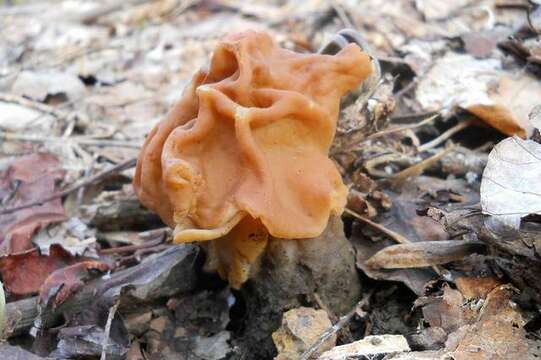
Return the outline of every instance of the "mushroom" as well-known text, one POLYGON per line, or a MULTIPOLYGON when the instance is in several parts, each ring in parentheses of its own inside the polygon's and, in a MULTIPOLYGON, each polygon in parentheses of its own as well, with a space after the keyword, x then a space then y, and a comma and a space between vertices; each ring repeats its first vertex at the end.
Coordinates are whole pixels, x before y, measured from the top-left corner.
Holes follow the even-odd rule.
MULTIPOLYGON (((285 258, 305 256, 305 260, 321 262, 320 253, 331 257, 346 254, 351 281, 358 283, 353 254, 343 234, 343 227, 339 218, 346 203, 347 190, 335 165, 327 156, 335 134, 341 96, 357 88, 375 69, 373 60, 346 34, 334 49, 326 48, 323 54, 302 54, 280 48, 267 33, 249 31, 227 37, 217 45, 209 64, 196 73, 182 95, 181 99, 148 136, 138 160, 134 185, 136 193, 143 204, 158 213, 163 220, 174 229, 174 243, 203 242, 207 250, 206 270, 215 270, 237 290, 250 278, 257 279, 260 275, 262 254, 281 258, 276 261, 287 266, 285 258), (339 228, 340 236, 321 235, 330 227, 339 228), (329 247, 318 254, 317 247, 329 247), (333 246, 340 246, 346 250, 334 250, 333 246)), ((351 288, 359 290, 359 285, 351 284, 351 288)), ((342 274, 333 270, 332 277, 342 274)), ((323 261, 333 263, 332 258, 323 261)))
POLYGON ((344 313, 357 301, 361 290, 352 247, 344 235, 340 217, 346 202, 347 190, 336 167, 327 155, 336 129, 341 96, 355 89, 364 96, 379 78, 379 67, 363 49, 365 45, 355 32, 343 29, 317 54, 300 54, 279 47, 268 34, 250 31, 227 37, 218 44, 208 65, 195 74, 180 100, 148 136, 138 159, 134 187, 142 203, 159 214, 168 225, 174 228, 174 243, 201 242, 207 250, 206 270, 216 270, 246 300, 245 347, 257 347, 258 354, 272 355, 274 349, 270 335, 279 325, 282 311, 302 304, 302 296, 317 293, 324 304, 337 314, 344 313))

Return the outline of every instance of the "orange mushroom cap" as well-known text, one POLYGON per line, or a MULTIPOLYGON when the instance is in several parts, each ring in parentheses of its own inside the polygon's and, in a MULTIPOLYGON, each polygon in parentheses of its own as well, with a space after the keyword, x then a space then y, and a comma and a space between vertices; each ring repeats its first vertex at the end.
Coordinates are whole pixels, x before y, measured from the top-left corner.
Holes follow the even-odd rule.
POLYGON ((174 242, 216 240, 215 248, 223 257, 218 270, 238 287, 246 278, 246 268, 264 249, 267 234, 280 238, 295 239, 315 237, 322 233, 332 213, 340 214, 345 206, 347 190, 334 163, 327 156, 334 136, 341 96, 358 86, 372 71, 371 59, 357 45, 349 44, 336 55, 300 54, 279 47, 268 34, 250 31, 225 38, 215 49, 209 67, 196 73, 181 99, 147 137, 138 161, 134 185, 137 194, 144 205, 156 211, 167 224, 175 228, 174 242))

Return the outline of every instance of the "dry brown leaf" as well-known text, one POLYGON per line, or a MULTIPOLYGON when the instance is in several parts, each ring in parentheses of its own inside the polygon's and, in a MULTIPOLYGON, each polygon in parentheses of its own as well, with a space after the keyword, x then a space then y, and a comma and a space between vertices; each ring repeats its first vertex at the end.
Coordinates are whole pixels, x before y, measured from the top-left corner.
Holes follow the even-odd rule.
POLYGON ((519 125, 519 122, 506 107, 499 105, 475 105, 468 108, 467 110, 475 115, 489 125, 504 134, 510 136, 516 135, 525 138, 527 134, 525 129, 519 125))
POLYGON ((453 289, 449 286, 445 285, 443 289, 443 295, 436 297, 421 298, 416 302, 419 304, 425 303, 422 310, 424 318, 432 328, 441 328, 448 334, 454 331, 467 323, 469 319, 473 318, 473 314, 468 307, 463 307, 464 299, 461 293, 457 290, 453 289))
POLYGON ((463 259, 466 256, 483 249, 482 243, 468 241, 456 240, 443 241, 427 241, 409 244, 400 244, 387 247, 377 253, 367 260, 366 264, 370 267, 377 269, 415 268, 420 267, 424 267, 447 263, 463 259))
POLYGON ((366 265, 366 260, 379 249, 380 249, 386 245, 375 242, 355 236, 353 239, 354 246, 357 254, 356 265, 360 269, 369 277, 377 280, 394 281, 403 283, 417 295, 422 296, 425 292, 425 285, 438 275, 430 269, 421 269, 417 268, 389 270, 384 269, 380 270, 374 269, 366 265))
POLYGON ((469 277, 460 277, 455 280, 455 284, 457 288, 467 300, 485 298, 491 290, 492 291, 495 287, 503 284, 500 281, 492 277, 477 278, 469 277))
MULTIPOLYGON (((446 180, 425 176, 419 176, 410 181, 405 183, 400 194, 389 193, 392 204, 388 212, 381 214, 381 220, 375 218, 374 222, 395 233, 400 235, 408 241, 414 243, 426 241, 442 241, 450 238, 443 226, 432 218, 418 215, 417 211, 433 202, 438 203, 442 202, 447 203, 453 194, 466 194, 465 202, 473 202, 478 201, 475 192, 469 191, 464 181, 458 180, 446 180)), ((396 239, 380 241, 370 240, 370 235, 365 232, 366 226, 354 228, 351 239, 357 251, 357 266, 370 277, 379 280, 397 281, 402 282, 420 296, 424 295, 424 287, 426 283, 438 275, 430 268, 384 269, 379 270, 368 266, 366 261, 378 252, 389 246, 393 246, 396 239)), ((371 229, 379 233, 379 229, 371 229)))
POLYGON ((50 247, 49 255, 46 256, 39 253, 38 249, 33 249, 26 252, 0 257, 0 272, 6 288, 10 293, 17 295, 25 295, 37 293, 42 285, 50 274, 59 269, 71 264, 76 261, 69 253, 60 246, 55 244, 50 247))
POLYGON ((525 138, 531 127, 528 120, 528 116, 532 108, 541 101, 541 82, 532 76, 526 73, 521 73, 517 76, 513 76, 509 74, 505 74, 498 79, 495 86, 489 87, 489 96, 494 104, 490 105, 480 104, 468 107, 467 109, 489 125, 503 133, 509 136, 515 135, 525 138))
MULTIPOLYGON (((50 196, 55 190, 56 183, 63 179, 64 173, 57 158, 50 154, 34 154, 17 158, 0 177, 0 199, 5 207, 13 207, 22 205, 50 196)), ((31 248, 31 239, 35 232, 40 228, 52 222, 59 222, 65 219, 64 211, 60 198, 45 203, 0 216, 0 255, 22 252, 31 248)))
POLYGON ((525 322, 519 309, 512 301, 512 297, 516 290, 511 285, 499 285, 499 280, 492 278, 461 278, 457 283, 458 290, 453 289, 449 286, 444 286, 442 296, 432 296, 418 299, 416 303, 423 306, 423 315, 428 324, 433 328, 441 328, 448 334, 445 351, 450 352, 455 360, 485 360, 530 359, 536 348, 527 340, 524 328, 525 322))
POLYGON ((525 339, 523 329, 514 327, 512 324, 497 320, 489 320, 458 330, 456 335, 461 337, 460 341, 453 354, 454 360, 496 360, 519 359, 531 359, 528 355, 528 345, 525 339))
POLYGON ((436 110, 443 108, 449 111, 458 106, 474 114, 485 123, 505 134, 511 136, 515 135, 525 137, 532 129, 528 121, 528 114, 533 107, 541 101, 541 82, 526 72, 515 74, 503 69, 500 59, 476 59, 469 55, 449 53, 437 61, 435 65, 420 82, 416 93, 418 101, 425 110, 436 110))
POLYGON ((505 285, 497 287, 488 294, 477 316, 477 322, 464 326, 449 336, 446 346, 447 350, 453 351, 453 357, 458 360, 486 360, 531 359, 535 350, 526 339, 526 332, 523 328, 525 323, 515 304, 510 300, 514 291, 512 287, 505 285))

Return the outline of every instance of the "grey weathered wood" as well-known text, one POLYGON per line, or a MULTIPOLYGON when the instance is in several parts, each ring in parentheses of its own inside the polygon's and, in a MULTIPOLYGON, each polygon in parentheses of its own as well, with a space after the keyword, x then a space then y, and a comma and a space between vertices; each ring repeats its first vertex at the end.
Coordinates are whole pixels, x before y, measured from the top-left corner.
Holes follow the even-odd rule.
MULTIPOLYGON (((129 313, 132 309, 136 309, 143 303, 150 302, 159 298, 171 296, 175 294, 192 290, 196 284, 196 270, 194 265, 199 252, 198 247, 186 244, 173 246, 162 252, 148 257, 141 263, 133 267, 118 271, 110 276, 103 276, 89 282, 63 304, 54 310, 49 306, 43 309, 38 322, 42 328, 48 328, 63 312, 72 315, 86 311, 97 306, 108 307, 120 296, 123 313, 129 313)), ((7 338, 23 334, 31 328, 38 316, 38 302, 37 297, 7 303, 7 330, 5 336, 7 338)))
POLYGON ((7 338, 20 335, 26 332, 32 325, 38 314, 38 309, 37 305, 38 301, 38 297, 33 297, 24 299, 6 304, 7 323, 4 337, 7 338))

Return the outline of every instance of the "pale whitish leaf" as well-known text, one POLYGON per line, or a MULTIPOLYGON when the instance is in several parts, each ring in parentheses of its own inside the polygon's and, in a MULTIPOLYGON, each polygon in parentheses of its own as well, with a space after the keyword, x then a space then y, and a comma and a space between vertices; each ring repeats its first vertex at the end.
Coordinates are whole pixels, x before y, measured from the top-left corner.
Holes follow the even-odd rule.
POLYGON ((415 5, 418 10, 423 13, 424 17, 429 20, 444 20, 448 19, 460 11, 464 6, 468 5, 468 0, 447 1, 431 0, 416 0, 415 5))
POLYGON ((39 247, 42 254, 48 255, 51 244, 59 244, 73 256, 80 256, 84 255, 88 257, 97 257, 95 246, 96 244, 95 231, 86 227, 88 226, 79 219, 74 217, 66 221, 53 227, 48 227, 38 232, 33 239, 33 243, 39 247))
POLYGON ((479 60, 469 55, 455 54, 450 53, 438 60, 433 67, 419 83, 416 92, 416 98, 424 109, 429 110, 438 110, 441 108, 449 109, 457 105, 467 109, 470 106, 479 104, 490 105, 493 103, 489 95, 489 83, 496 81, 501 70, 501 62, 496 59, 491 59, 479 60))
POLYGON ((370 358, 383 354, 406 352, 411 350, 405 337, 401 335, 379 335, 377 336, 368 336, 361 340, 356 341, 352 343, 338 346, 322 354, 319 358, 321 360, 333 360, 362 357, 365 356, 370 358))
POLYGON ((35 100, 41 101, 45 100, 48 95, 55 95, 64 94, 68 99, 73 100, 80 99, 85 93, 85 86, 77 76, 59 71, 23 71, 18 76, 11 90, 14 94, 28 97, 35 100))
POLYGON ((12 132, 21 131, 27 128, 32 128, 33 130, 44 131, 51 129, 54 119, 49 115, 41 113, 38 111, 16 104, 4 102, 0 101, 0 129, 12 132))
POLYGON ((532 107, 541 102, 541 84, 536 78, 525 72, 515 73, 502 69, 501 61, 497 59, 476 59, 470 55, 456 54, 449 53, 438 60, 428 73, 420 81, 416 91, 416 98, 423 108, 428 111, 443 109, 444 113, 451 111, 456 107, 468 110, 489 125, 507 135, 519 135, 524 136, 531 131, 528 120, 528 115, 532 107))
POLYGON ((519 229, 521 218, 530 214, 541 214, 541 183, 539 175, 541 174, 541 145, 531 140, 523 140, 517 137, 512 137, 504 140, 495 146, 489 155, 487 165, 484 171, 481 184, 481 205, 484 214, 489 215, 486 222, 488 228, 498 234, 504 235, 519 229))

